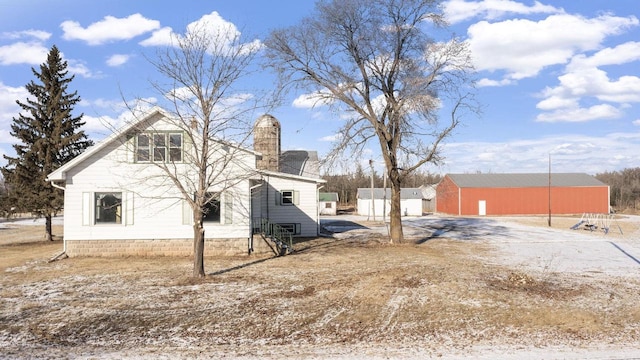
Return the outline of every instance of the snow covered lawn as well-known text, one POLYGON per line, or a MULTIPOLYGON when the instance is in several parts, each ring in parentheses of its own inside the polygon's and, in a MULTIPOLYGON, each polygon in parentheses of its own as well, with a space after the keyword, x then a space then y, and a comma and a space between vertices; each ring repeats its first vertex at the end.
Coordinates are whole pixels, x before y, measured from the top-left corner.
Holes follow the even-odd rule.
POLYGON ((458 359, 615 359, 640 357, 640 254, 638 217, 620 218, 624 234, 609 234, 567 229, 575 219, 555 219, 551 229, 542 218, 455 218, 431 216, 404 219, 406 244, 387 244, 385 225, 361 217, 323 218, 324 230, 332 236, 298 242, 293 255, 277 258, 263 257, 205 258, 206 279, 192 280, 190 258, 72 258, 49 263, 48 259, 60 251, 63 243, 33 242, 33 226, 23 227, 26 236, 10 244, 2 238, 10 228, 13 240, 18 227, 0 228, 0 358, 169 359, 179 358, 296 359, 414 359, 435 358, 458 359))

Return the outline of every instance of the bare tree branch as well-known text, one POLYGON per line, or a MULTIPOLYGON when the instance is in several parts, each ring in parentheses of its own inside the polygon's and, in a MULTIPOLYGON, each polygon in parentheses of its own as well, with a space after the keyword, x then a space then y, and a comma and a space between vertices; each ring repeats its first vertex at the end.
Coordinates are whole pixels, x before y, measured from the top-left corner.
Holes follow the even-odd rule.
POLYGON ((473 68, 467 44, 455 38, 438 42, 428 35, 443 30, 446 25, 437 0, 327 0, 318 2, 315 13, 292 27, 274 31, 266 42, 269 65, 279 73, 281 86, 310 92, 320 101, 329 105, 346 119, 327 159, 336 160, 346 151, 359 155, 371 140, 377 139, 392 188, 391 225, 391 241, 403 241, 400 214, 400 190, 403 178, 426 164, 441 162, 439 147, 460 123, 460 115, 476 112, 473 94, 473 68), (452 107, 450 121, 441 124, 438 115, 447 105, 452 107))

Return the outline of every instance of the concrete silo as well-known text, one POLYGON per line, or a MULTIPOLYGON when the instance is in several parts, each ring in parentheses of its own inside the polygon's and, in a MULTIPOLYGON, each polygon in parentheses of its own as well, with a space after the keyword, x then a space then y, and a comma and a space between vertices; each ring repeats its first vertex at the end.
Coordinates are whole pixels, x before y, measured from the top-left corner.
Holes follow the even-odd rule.
POLYGON ((258 118, 254 127, 254 150, 262 154, 262 158, 257 160, 256 165, 257 169, 278 172, 280 167, 279 162, 281 150, 281 126, 278 120, 271 115, 265 114, 258 118))

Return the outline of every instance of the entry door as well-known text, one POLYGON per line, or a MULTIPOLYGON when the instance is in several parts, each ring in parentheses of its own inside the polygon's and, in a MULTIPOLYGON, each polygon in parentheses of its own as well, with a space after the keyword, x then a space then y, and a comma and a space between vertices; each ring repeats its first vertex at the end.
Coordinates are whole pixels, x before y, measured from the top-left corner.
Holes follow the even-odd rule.
POLYGON ((478 215, 481 216, 485 216, 486 214, 486 200, 479 200, 478 205, 478 215))

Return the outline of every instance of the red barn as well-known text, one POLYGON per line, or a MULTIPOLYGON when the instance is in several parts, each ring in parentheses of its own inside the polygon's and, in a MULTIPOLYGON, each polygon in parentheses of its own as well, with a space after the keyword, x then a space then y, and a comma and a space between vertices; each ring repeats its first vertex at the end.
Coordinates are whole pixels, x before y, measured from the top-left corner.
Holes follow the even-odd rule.
POLYGON ((594 177, 584 173, 552 173, 549 180, 549 174, 541 173, 535 174, 447 174, 439 184, 436 191, 436 211, 441 213, 455 215, 531 215, 552 213, 558 214, 609 213, 609 187, 594 177))

